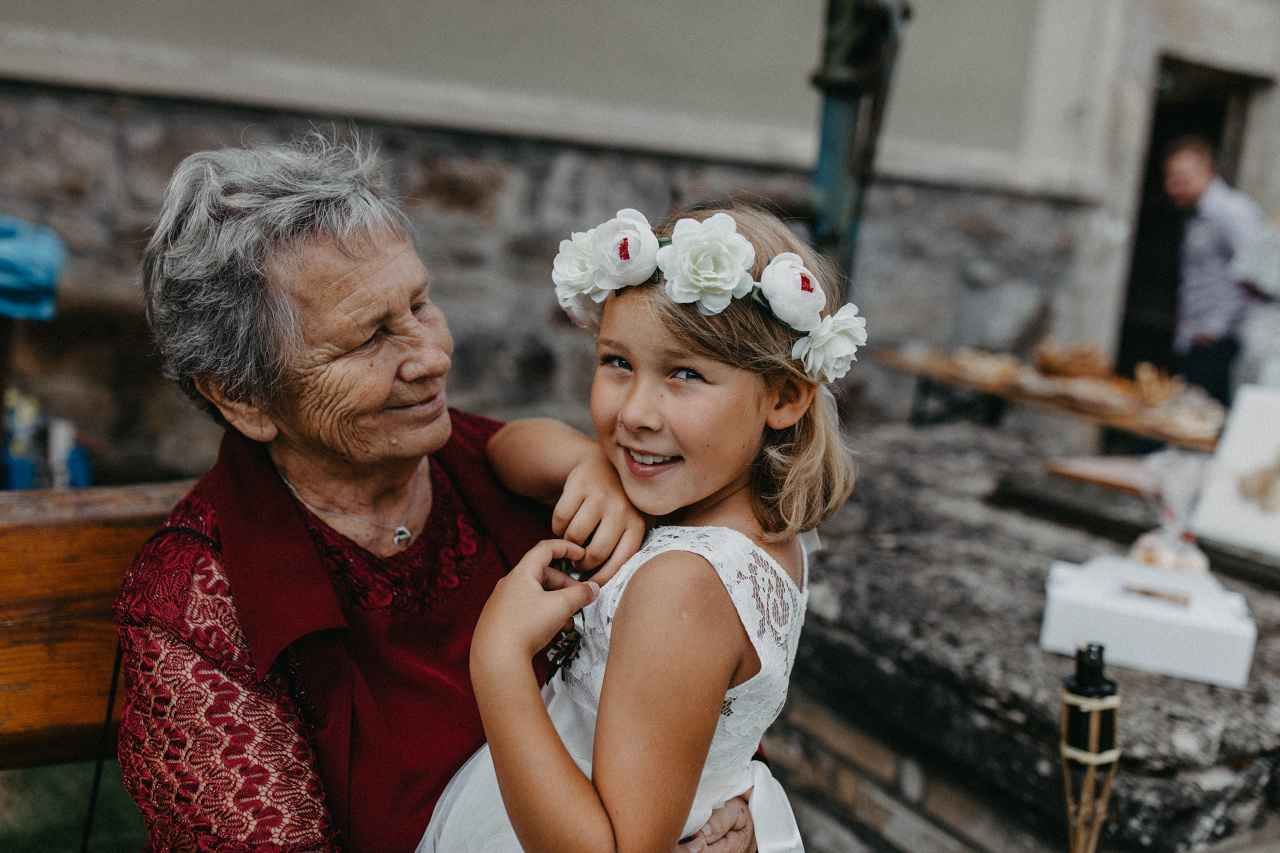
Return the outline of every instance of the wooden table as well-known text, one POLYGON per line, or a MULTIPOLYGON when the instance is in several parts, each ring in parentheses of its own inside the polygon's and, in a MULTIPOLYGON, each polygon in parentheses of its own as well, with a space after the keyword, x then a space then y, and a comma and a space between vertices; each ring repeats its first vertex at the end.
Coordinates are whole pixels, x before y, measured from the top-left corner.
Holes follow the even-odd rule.
POLYGON ((966 388, 1018 403, 1025 404, 1160 441, 1210 453, 1216 448, 1217 439, 1177 432, 1143 420, 1138 413, 1108 412, 1086 406, 1065 396, 1049 396, 1006 384, 983 381, 964 374, 946 360, 934 358, 911 358, 896 350, 876 350, 871 353, 874 360, 890 368, 935 381, 966 388))

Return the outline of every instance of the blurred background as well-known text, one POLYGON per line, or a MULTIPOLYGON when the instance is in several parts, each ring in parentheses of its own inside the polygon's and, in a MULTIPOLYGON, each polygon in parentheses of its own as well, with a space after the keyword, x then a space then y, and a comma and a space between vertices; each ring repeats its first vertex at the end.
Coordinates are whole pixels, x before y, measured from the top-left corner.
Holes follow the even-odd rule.
MULTIPOLYGON (((9 0, 0 10, 0 210, 55 228, 70 250, 53 323, 21 323, 12 345, 12 386, 37 395, 54 415, 71 419, 94 456, 97 483, 194 476, 211 462, 218 433, 159 378, 139 310, 136 265, 167 177, 182 157, 198 149, 296 136, 315 126, 366 135, 390 158, 460 347, 451 387, 455 403, 502 414, 548 405, 576 419, 589 380, 587 340, 558 325, 546 272, 560 238, 633 205, 657 220, 674 204, 733 193, 795 207, 807 198, 818 146, 821 95, 809 80, 821 56, 825 16, 823 0, 628 3, 587 0, 459 2, 189 2, 9 0)), ((1280 7, 1270 0, 1135 2, 1124 0, 918 0, 901 47, 863 223, 852 298, 871 320, 875 346, 913 341, 1028 353, 1044 339, 1093 343, 1128 367, 1145 358, 1168 364, 1179 227, 1147 154, 1178 133, 1196 129, 1221 144, 1224 174, 1268 210, 1280 205, 1280 123, 1271 82, 1280 64, 1280 7)), ((910 379, 868 368, 852 392, 864 414, 898 416, 910 402, 910 379)))

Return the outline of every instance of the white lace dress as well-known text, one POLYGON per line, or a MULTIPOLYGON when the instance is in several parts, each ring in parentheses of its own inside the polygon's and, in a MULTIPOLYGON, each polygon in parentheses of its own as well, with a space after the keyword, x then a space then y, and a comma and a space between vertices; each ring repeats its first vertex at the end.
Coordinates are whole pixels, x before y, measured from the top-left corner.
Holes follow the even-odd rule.
MULTIPOLYGON (((703 772, 682 837, 697 832, 717 806, 752 787, 751 808, 760 853, 803 850, 794 818, 784 792, 761 762, 751 761, 761 737, 783 708, 807 601, 807 557, 804 590, 798 589, 782 567, 744 535, 724 527, 662 527, 651 532, 642 547, 603 588, 600 597, 580 613, 576 620, 583 640, 577 659, 544 689, 549 715, 574 761, 590 778, 596 718, 608 654, 612 620, 627 585, 638 569, 655 556, 666 551, 688 551, 702 556, 713 566, 726 587, 760 660, 760 673, 727 691, 703 772)), ((417 853, 519 853, 521 848, 506 816, 487 745, 474 754, 453 778, 438 803, 417 853)))

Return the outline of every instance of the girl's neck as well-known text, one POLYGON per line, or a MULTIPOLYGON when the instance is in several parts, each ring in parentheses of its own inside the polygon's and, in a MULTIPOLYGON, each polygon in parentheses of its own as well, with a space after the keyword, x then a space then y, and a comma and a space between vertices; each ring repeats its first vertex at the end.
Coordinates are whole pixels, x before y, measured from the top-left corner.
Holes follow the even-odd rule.
POLYGON ((744 486, 739 490, 727 495, 715 503, 705 507, 687 508, 655 520, 657 525, 675 525, 691 527, 715 526, 729 528, 744 535, 773 558, 787 573, 798 588, 803 587, 803 553, 797 539, 793 536, 781 541, 769 542, 765 541, 763 529, 752 508, 752 494, 749 486, 744 486))
POLYGON ((714 500, 684 507, 668 515, 654 520, 658 524, 696 527, 703 526, 718 526, 733 529, 758 542, 764 533, 752 507, 753 501, 749 483, 744 483, 728 493, 716 496, 714 500))

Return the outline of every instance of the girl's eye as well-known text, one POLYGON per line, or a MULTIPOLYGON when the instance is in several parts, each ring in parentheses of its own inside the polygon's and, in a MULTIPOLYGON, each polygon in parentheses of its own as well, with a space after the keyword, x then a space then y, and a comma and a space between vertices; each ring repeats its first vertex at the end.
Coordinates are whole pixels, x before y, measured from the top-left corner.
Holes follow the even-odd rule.
POLYGON ((630 370, 631 366, 626 360, 619 356, 613 355, 605 355, 600 358, 600 365, 613 367, 624 370, 630 370))
POLYGON ((697 372, 688 368, 679 368, 674 373, 675 378, 685 381, 702 381, 703 377, 697 372))

